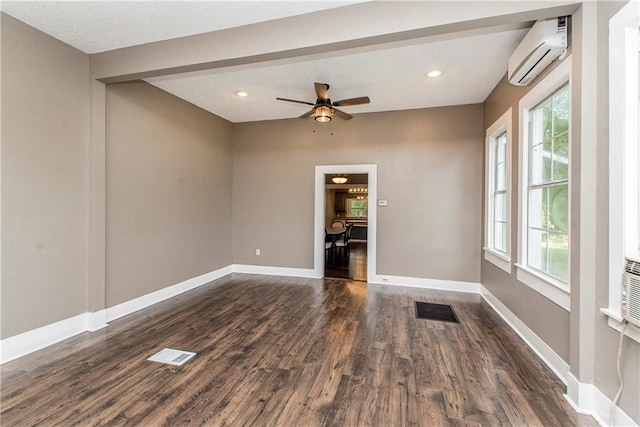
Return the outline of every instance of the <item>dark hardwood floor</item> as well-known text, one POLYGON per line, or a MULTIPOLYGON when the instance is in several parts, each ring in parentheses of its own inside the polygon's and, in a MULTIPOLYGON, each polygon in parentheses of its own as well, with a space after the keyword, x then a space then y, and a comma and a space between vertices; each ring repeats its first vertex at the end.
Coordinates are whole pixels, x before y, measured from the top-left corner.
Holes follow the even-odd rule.
POLYGON ((115 321, 101 331, 83 334, 1 366, 1 426, 56 425, 154 425, 361 426, 448 426, 535 425, 553 426, 596 425, 592 418, 576 414, 562 396, 566 388, 478 295, 376 285, 344 280, 320 280, 235 274, 115 321), (452 304, 461 324, 415 319, 414 300, 452 304), (194 351, 197 355, 180 368, 145 360, 165 347, 194 351))
POLYGON ((350 254, 348 259, 340 256, 340 252, 333 257, 327 257, 325 260, 325 277, 334 278, 341 278, 367 282, 367 242, 350 242, 350 254))

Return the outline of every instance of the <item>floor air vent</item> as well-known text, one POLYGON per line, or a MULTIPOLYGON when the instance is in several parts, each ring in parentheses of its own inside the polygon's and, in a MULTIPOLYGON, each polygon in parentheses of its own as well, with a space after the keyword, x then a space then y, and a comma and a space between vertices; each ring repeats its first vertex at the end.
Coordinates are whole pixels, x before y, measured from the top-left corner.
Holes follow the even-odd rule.
POLYGON ((459 323, 451 305, 421 302, 415 301, 416 311, 416 317, 420 319, 424 319, 441 321, 459 323))
POLYGON ((178 366, 180 366, 190 359, 196 355, 197 353, 180 350, 165 348, 148 359, 146 360, 162 363, 178 366))

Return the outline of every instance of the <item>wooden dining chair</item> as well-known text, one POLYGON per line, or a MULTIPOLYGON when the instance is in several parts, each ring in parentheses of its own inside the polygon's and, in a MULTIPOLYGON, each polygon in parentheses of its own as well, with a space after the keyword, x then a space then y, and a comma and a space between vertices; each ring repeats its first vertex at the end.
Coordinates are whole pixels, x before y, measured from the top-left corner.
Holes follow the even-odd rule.
POLYGON ((341 255, 344 260, 348 260, 350 255, 349 238, 350 240, 351 233, 353 226, 352 222, 346 226, 346 229, 344 233, 336 239, 335 244, 336 251, 340 251, 341 255))
POLYGON ((327 259, 330 263, 334 261, 335 259, 335 255, 336 249, 335 240, 328 235, 326 229, 325 230, 325 259, 327 259))
POLYGON ((345 227, 345 223, 344 222, 340 220, 334 219, 331 225, 332 228, 340 228, 340 227, 344 228, 345 227))

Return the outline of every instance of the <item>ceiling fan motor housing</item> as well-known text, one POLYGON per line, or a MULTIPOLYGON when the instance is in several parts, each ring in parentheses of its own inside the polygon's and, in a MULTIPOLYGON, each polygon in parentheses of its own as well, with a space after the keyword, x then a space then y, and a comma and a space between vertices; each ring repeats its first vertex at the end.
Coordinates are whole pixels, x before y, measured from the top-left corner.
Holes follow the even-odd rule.
POLYGON ((300 116, 298 118, 305 118, 313 116, 316 121, 326 123, 331 121, 331 117, 334 113, 344 120, 350 120, 352 116, 339 109, 335 108, 336 107, 366 104, 370 102, 368 97, 351 98, 338 101, 334 104, 328 96, 329 84, 316 82, 314 84, 317 97, 314 105, 309 102, 283 98, 275 98, 278 100, 303 104, 312 105, 313 108, 300 116))

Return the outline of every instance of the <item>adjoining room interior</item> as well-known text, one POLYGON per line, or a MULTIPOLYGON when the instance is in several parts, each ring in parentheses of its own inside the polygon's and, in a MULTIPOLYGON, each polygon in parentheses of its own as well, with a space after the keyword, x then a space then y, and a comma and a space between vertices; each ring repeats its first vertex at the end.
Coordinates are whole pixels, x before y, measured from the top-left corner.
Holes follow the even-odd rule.
POLYGON ((278 425, 639 425, 640 417, 640 313, 640 265, 638 65, 640 9, 637 1, 479 1, 101 2, 4 1, 0 3, 0 418, 3 426, 133 424, 278 425))
POLYGON ((367 282, 367 249, 368 209, 368 174, 348 174, 325 174, 325 210, 326 226, 325 277, 341 278, 367 282))

